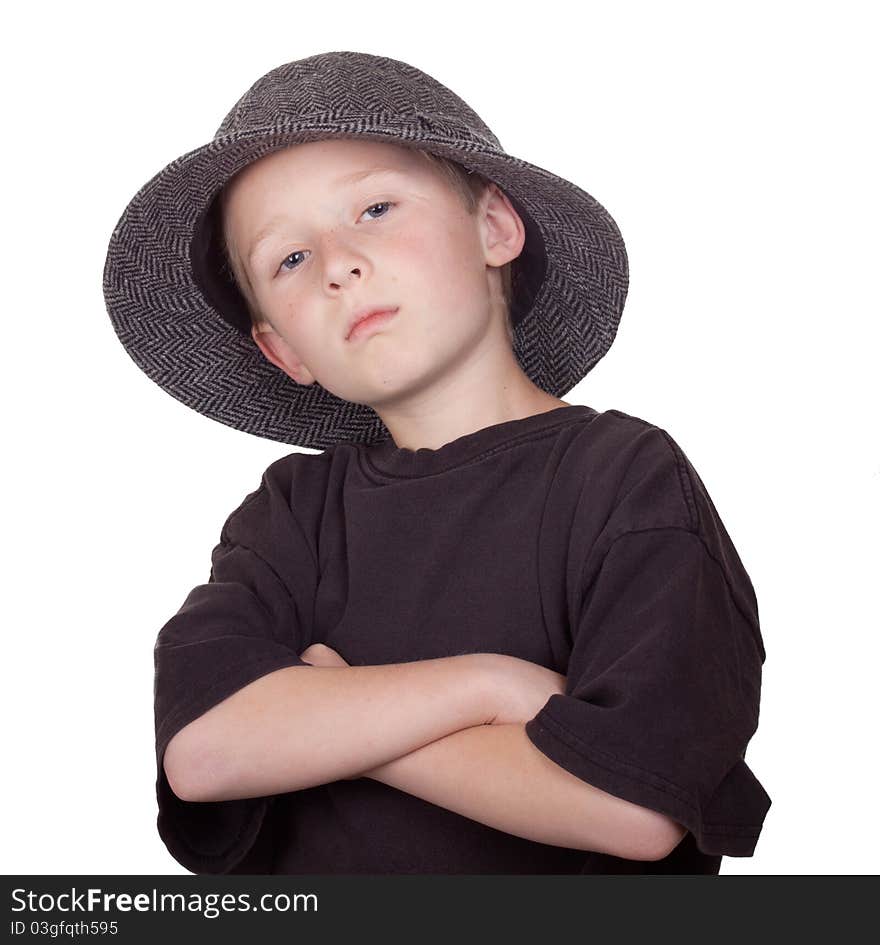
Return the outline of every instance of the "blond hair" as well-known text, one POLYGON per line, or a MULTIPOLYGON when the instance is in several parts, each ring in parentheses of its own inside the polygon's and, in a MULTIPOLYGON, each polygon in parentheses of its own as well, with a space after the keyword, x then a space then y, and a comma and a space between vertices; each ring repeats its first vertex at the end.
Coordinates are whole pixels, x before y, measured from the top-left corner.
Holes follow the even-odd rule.
MULTIPOLYGON (((458 163, 421 149, 413 149, 445 177, 449 183, 459 195, 468 214, 474 215, 480 199, 491 182, 477 172, 470 172, 458 163)), ((221 226, 220 243, 224 259, 224 268, 229 279, 238 285, 247 307, 253 325, 265 322, 254 299, 254 293, 244 272, 237 274, 224 226, 221 226)), ((511 261, 500 267, 502 294, 505 312, 505 324, 509 340, 513 345, 514 337, 511 315, 512 293, 511 261)), ((219 195, 220 219, 224 222, 229 186, 224 186, 219 195)))

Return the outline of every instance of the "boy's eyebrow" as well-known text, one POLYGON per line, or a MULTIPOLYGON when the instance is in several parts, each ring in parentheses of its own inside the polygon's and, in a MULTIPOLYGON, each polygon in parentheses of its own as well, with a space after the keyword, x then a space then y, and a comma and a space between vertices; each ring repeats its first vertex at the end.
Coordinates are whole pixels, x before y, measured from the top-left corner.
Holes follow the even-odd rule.
MULTIPOLYGON (((350 186, 376 176, 401 173, 400 168, 376 166, 365 170, 361 170, 339 177, 333 182, 333 186, 350 186)), ((250 264, 261 244, 274 235, 277 225, 287 222, 288 218, 282 214, 271 218, 266 225, 259 230, 252 242, 246 258, 250 264)))

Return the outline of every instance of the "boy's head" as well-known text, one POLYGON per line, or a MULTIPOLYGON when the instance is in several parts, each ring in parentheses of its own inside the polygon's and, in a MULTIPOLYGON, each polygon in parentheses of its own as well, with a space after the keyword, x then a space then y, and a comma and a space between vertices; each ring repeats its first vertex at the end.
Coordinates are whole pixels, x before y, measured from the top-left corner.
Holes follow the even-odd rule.
POLYGON ((251 314, 252 336, 265 356, 300 384, 318 382, 337 397, 375 406, 416 383, 430 383, 464 357, 482 357, 490 346, 505 345, 511 358, 511 261, 521 253, 525 237, 523 223, 505 194, 494 183, 425 151, 385 142, 340 138, 293 145, 252 162, 227 183, 220 196, 222 236, 230 276, 236 282, 251 314), (347 338, 353 316, 364 309, 396 307, 395 315, 373 330, 347 338))
POLYGON ((172 160, 135 193, 112 231, 103 272, 104 298, 116 333, 139 368, 176 399, 212 419, 251 434, 306 448, 324 449, 343 442, 374 443, 401 434, 394 442, 442 441, 467 426, 527 412, 573 388, 605 354, 614 339, 628 290, 628 259, 619 228, 604 206, 571 181, 506 151, 485 121, 452 89, 408 62, 341 49, 282 64, 262 75, 233 103, 211 140, 172 160), (345 337, 352 318, 383 305, 397 310, 345 337), (381 166, 393 169, 382 177, 340 180, 381 166), (512 291, 505 297, 504 269, 512 262, 512 291), (459 163, 459 169, 428 156, 429 151, 459 163), (266 359, 299 383, 287 383, 266 359), (476 407, 480 418, 459 421, 476 407), (229 261, 224 265, 223 237, 228 241, 229 261), (511 345, 508 316, 516 329, 511 345))

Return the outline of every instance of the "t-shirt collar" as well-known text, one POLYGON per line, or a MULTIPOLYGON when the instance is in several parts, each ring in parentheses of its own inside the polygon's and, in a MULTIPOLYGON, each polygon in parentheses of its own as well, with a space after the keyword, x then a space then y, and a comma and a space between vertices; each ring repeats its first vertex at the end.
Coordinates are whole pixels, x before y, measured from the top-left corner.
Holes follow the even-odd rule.
POLYGON ((362 448, 367 462, 377 471, 388 475, 404 477, 418 477, 439 473, 474 460, 521 438, 529 438, 532 434, 596 414, 593 409, 584 405, 572 404, 559 407, 526 417, 493 424, 468 434, 463 435, 435 449, 422 447, 416 450, 397 446, 392 437, 362 448))

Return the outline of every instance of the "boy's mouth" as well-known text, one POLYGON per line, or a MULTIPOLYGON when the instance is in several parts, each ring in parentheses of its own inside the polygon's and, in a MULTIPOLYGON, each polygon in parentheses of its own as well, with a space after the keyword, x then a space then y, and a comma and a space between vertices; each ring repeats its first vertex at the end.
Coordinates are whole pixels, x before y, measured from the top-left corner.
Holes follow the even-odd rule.
POLYGON ((395 306, 373 306, 354 313, 349 323, 346 337, 346 341, 353 341, 389 320, 399 309, 395 306))

